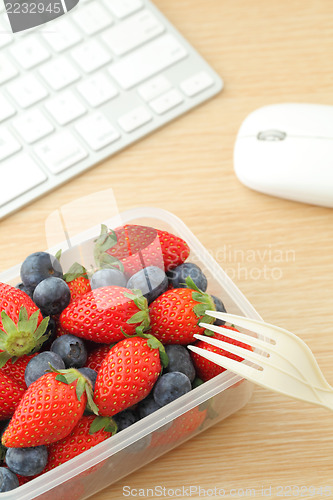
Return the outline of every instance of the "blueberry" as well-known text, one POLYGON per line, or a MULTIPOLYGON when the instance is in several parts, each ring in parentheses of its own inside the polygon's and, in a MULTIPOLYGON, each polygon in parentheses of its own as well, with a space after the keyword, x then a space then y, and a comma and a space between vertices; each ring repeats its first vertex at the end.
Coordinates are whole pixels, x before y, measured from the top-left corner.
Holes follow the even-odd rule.
POLYGON ((14 489, 18 487, 19 486, 19 482, 17 476, 11 471, 7 468, 3 467, 0 467, 0 492, 6 492, 14 489))
POLYGON ((185 374, 189 378, 192 383, 195 377, 195 370, 189 351, 182 345, 171 344, 165 346, 165 350, 167 354, 169 362, 165 372, 181 372, 185 374))
POLYGON ((31 385, 35 381, 46 373, 50 368, 49 364, 56 369, 65 369, 65 364, 61 357, 57 354, 53 352, 48 351, 44 351, 31 359, 27 365, 25 371, 25 381, 27 386, 31 385))
MULTIPOLYGON (((214 299, 213 300, 216 308, 216 311, 225 313, 226 311, 225 307, 222 301, 217 297, 213 295, 210 296, 214 299)), ((214 322, 214 325, 221 326, 225 325, 225 321, 218 319, 217 318, 214 322)))
POLYGON ((191 390, 191 383, 188 377, 184 374, 180 372, 169 372, 161 376, 157 381, 153 389, 153 395, 154 399, 158 405, 163 406, 171 402, 185 394, 191 390))
POLYGON ((24 292, 32 299, 33 295, 33 289, 26 287, 22 282, 20 283, 19 283, 14 287, 24 292))
POLYGON ((88 378, 92 385, 93 391, 94 391, 96 381, 97 377, 97 373, 96 371, 92 369, 87 367, 82 367, 84 368, 79 368, 78 371, 83 374, 86 378, 88 378))
POLYGON ((115 269, 102 269, 95 272, 92 276, 90 282, 91 288, 94 289, 100 288, 106 286, 118 286, 125 287, 127 282, 126 275, 119 270, 114 268, 115 269))
POLYGON ((148 396, 138 404, 137 412, 140 418, 143 418, 151 414, 156 411, 160 408, 160 405, 158 405, 152 396, 148 396))
POLYGON ((27 287, 30 289, 34 289, 38 283, 47 278, 52 276, 55 277, 63 278, 63 273, 62 268, 59 261, 52 255, 48 253, 44 252, 35 252, 27 257, 22 264, 20 272, 22 281, 25 287, 27 287))
POLYGON ((135 412, 129 409, 127 409, 115 415, 113 418, 117 424, 118 432, 128 427, 138 421, 138 417, 135 413, 135 412))
POLYGON ((63 360, 65 364, 66 368, 80 368, 84 366, 87 360, 87 351, 83 340, 82 339, 70 334, 66 334, 59 337, 52 343, 51 347, 51 351, 57 353, 63 360))
POLYGON ((6 463, 11 471, 17 474, 24 476, 33 476, 42 472, 46 465, 48 460, 48 452, 46 446, 42 445, 43 446, 31 447, 13 448, 9 448, 6 455, 6 463))
POLYGON ((171 284, 174 288, 186 288, 187 286, 185 281, 187 277, 190 277, 198 288, 202 291, 205 292, 207 288, 207 279, 205 275, 197 265, 192 263, 183 263, 167 273, 169 280, 171 284))
POLYGON ((128 280, 127 284, 127 288, 132 289, 139 289, 146 298, 149 304, 154 301, 157 297, 166 291, 168 287, 168 279, 166 275, 163 270, 158 267, 154 266, 150 266, 141 270, 136 273, 128 280))
POLYGON ((44 315, 54 315, 59 314, 66 308, 70 301, 71 297, 70 289, 67 284, 63 279, 55 277, 49 277, 40 282, 36 287, 33 294, 33 300, 44 315))

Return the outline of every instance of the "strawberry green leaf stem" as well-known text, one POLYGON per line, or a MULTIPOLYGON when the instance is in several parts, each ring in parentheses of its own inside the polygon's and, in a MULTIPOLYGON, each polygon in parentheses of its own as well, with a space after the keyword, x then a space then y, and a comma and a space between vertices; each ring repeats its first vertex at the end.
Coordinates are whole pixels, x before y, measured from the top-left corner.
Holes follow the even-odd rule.
POLYGON ((4 352, 0 352, 0 369, 11 358, 16 358, 28 354, 40 349, 42 345, 47 339, 49 335, 44 335, 47 329, 49 317, 44 318, 37 328, 40 311, 35 311, 29 318, 26 308, 22 306, 19 313, 19 317, 17 326, 4 310, 1 313, 1 317, 3 328, 0 332, 0 350, 4 352))
POLYGON ((111 256, 111 255, 105 252, 110 249, 117 244, 117 236, 114 230, 108 229, 106 225, 102 224, 101 227, 101 232, 99 236, 95 241, 94 252, 94 257, 96 265, 98 269, 105 268, 117 268, 123 272, 124 270, 123 264, 115 257, 111 256))
MULTIPOLYGON (((185 281, 188 288, 193 289, 192 297, 198 304, 194 306, 193 310, 196 315, 199 319, 197 323, 204 322, 211 324, 216 320, 214 318, 205 314, 207 310, 216 310, 215 304, 212 296, 204 292, 198 288, 194 282, 191 277, 187 277, 185 281)), ((206 329, 204 333, 208 336, 211 336, 213 333, 206 329)))
POLYGON ((66 384, 71 384, 77 380, 76 391, 76 395, 79 401, 80 401, 83 394, 85 391, 87 398, 87 403, 92 412, 98 415, 99 411, 97 405, 93 402, 92 386, 91 382, 75 368, 71 368, 63 370, 58 370, 54 368, 49 363, 50 371, 57 373, 56 380, 66 384))

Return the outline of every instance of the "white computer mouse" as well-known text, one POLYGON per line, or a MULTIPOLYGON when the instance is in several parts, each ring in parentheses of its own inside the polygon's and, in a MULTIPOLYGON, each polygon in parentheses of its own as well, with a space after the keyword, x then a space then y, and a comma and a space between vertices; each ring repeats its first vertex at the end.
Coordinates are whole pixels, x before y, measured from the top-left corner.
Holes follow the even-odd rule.
POLYGON ((293 103, 285 103, 266 106, 258 109, 251 113, 243 122, 238 133, 234 150, 234 166, 236 174, 240 181, 250 188, 272 195, 297 201, 329 207, 333 207, 333 106, 293 103))

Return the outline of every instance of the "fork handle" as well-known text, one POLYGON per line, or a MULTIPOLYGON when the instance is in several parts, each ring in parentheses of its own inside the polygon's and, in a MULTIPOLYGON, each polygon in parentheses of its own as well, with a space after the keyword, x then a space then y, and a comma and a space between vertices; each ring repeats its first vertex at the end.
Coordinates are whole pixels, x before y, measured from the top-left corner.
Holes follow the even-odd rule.
POLYGON ((312 388, 316 395, 318 399, 318 402, 314 401, 310 401, 320 405, 318 406, 323 406, 333 411, 333 388, 329 389, 312 388))

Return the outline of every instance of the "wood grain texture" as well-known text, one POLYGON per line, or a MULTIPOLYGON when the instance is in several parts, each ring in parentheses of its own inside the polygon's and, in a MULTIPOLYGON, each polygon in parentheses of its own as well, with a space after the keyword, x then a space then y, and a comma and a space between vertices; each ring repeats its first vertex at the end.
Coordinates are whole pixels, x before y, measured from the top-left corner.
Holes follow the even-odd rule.
MULTIPOLYGON (((177 214, 219 261, 264 319, 293 331, 309 344, 329 382, 333 385, 333 212, 329 209, 295 203, 266 196, 247 189, 238 182, 233 171, 233 147, 238 128, 248 113, 263 105, 281 102, 307 102, 333 105, 333 44, 333 3, 329 0, 281 0, 277 2, 262 0, 156 0, 156 4, 224 78, 226 87, 220 95, 152 135, 2 222, 0 226, 0 271, 18 263, 30 252, 45 248, 44 222, 47 215, 61 205, 81 196, 109 187, 113 188, 120 210, 142 205, 162 207, 177 214)), ((333 416, 326 410, 290 400, 258 388, 247 406, 231 417, 111 487, 93 496, 91 500, 107 500, 123 498, 123 486, 147 489, 160 485, 171 488, 193 485, 204 488, 224 488, 227 498, 263 498, 261 488, 272 488, 267 497, 279 499, 277 487, 294 485, 318 488, 314 494, 305 489, 304 498, 323 498, 318 487, 332 487, 329 498, 333 498, 332 464, 333 436, 333 416), (255 489, 255 495, 246 494, 246 488, 255 489), (233 495, 232 489, 241 490, 233 495)), ((203 498, 198 493, 190 498, 203 498)))

